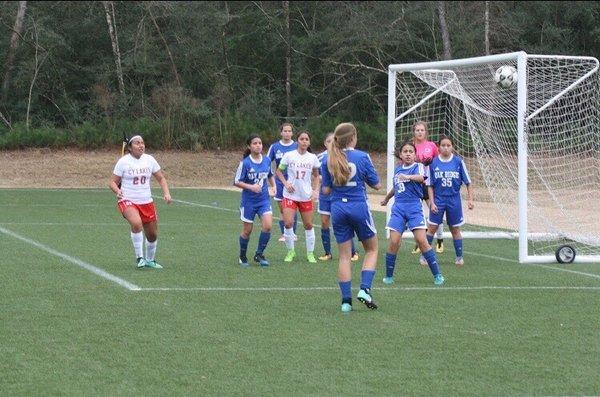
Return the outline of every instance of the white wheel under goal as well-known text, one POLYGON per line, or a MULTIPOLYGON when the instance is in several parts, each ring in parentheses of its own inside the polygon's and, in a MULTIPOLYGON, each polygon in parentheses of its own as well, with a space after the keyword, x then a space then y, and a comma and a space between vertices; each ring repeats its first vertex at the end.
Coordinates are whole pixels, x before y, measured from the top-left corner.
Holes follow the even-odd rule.
POLYGON ((576 252, 574 248, 572 246, 568 245, 561 245, 556 251, 556 258, 559 263, 571 263, 575 260, 576 252))

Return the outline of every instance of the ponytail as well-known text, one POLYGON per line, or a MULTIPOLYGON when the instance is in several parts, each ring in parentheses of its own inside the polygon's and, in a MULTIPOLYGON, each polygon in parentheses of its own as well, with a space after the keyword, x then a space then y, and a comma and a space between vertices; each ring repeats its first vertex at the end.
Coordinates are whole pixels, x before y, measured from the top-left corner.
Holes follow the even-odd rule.
POLYGON ((350 168, 346 154, 343 150, 347 148, 357 133, 355 126, 350 123, 342 123, 337 126, 334 132, 334 139, 331 146, 331 149, 328 153, 328 170, 333 176, 334 185, 343 186, 347 184, 350 176, 350 168))

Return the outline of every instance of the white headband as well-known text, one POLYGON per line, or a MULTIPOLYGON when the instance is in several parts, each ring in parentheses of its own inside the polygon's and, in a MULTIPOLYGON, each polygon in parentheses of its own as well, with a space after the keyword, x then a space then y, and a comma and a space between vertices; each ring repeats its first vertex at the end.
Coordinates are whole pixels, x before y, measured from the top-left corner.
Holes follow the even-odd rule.
POLYGON ((142 135, 135 135, 128 140, 128 144, 131 144, 132 141, 137 138, 144 139, 140 136, 142 135))

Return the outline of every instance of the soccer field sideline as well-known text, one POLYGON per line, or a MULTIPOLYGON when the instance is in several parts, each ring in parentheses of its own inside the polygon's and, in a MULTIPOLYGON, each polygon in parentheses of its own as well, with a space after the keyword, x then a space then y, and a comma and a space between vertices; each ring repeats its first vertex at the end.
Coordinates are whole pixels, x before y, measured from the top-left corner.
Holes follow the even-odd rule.
MULTIPOLYGON (((158 287, 146 288, 139 286, 80 259, 58 251, 53 248, 21 235, 3 227, 0 227, 0 233, 4 234, 27 243, 52 255, 57 256, 120 286, 134 292, 147 291, 185 291, 194 292, 229 291, 233 292, 256 291, 326 291, 337 290, 337 287, 323 287, 319 286, 307 287, 247 287, 243 288, 229 287, 158 287)), ((564 290, 574 289, 583 290, 600 290, 600 286, 579 287, 569 286, 491 286, 423 287, 381 287, 376 289, 380 291, 468 291, 497 290, 564 290)), ((600 275, 541 264, 531 264, 549 270, 565 272, 591 278, 600 279, 600 275)), ((237 212, 237 210, 189 201, 173 199, 174 202, 186 205, 230 212, 237 212)), ((513 259, 465 251, 466 254, 513 263, 519 263, 513 259)), ((321 227, 315 223, 314 227, 321 227)), ((19 224, 12 221, 10 224, 19 224)), ((273 218, 279 220, 278 216, 273 218)), ((58 223, 48 223, 54 225, 58 223)), ((45 223, 36 223, 42 225, 45 223)))

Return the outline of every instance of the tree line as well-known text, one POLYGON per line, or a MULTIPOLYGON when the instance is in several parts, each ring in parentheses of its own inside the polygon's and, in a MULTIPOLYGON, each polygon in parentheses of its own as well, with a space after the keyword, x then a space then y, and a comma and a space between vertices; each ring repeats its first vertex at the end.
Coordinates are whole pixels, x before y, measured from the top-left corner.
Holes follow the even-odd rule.
POLYGON ((600 2, 542 2, 468 1, 320 2, 284 1, 262 2, 124 2, 3 1, 0 10, 0 52, 3 62, 0 102, 0 148, 9 149, 33 146, 59 146, 99 147, 118 144, 123 133, 142 132, 150 146, 190 150, 239 147, 249 133, 258 133, 270 140, 277 138, 277 125, 290 120, 297 128, 308 129, 318 140, 340 121, 354 121, 365 138, 363 148, 381 151, 385 146, 388 64, 459 58, 523 50, 530 53, 598 56, 600 52, 600 2))

